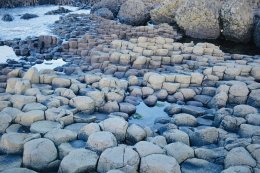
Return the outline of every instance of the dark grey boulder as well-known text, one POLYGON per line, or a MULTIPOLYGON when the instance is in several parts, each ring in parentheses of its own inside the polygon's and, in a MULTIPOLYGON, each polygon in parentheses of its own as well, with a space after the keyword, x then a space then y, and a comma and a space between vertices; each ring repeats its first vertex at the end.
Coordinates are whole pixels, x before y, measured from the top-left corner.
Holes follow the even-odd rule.
POLYGON ((113 14, 109 9, 105 8, 101 8, 97 10, 94 12, 94 14, 103 18, 113 20, 114 19, 114 15, 113 14))
POLYGON ((12 15, 8 14, 4 14, 2 18, 3 21, 10 22, 14 20, 14 17, 12 15))
POLYGON ((22 15, 21 18, 21 19, 28 20, 30 19, 39 17, 39 16, 35 14, 26 13, 22 15))
POLYGON ((143 2, 138 0, 127 0, 126 2, 122 4, 118 14, 119 21, 126 24, 136 26, 141 25, 145 25, 148 21, 150 17, 149 12, 147 9, 147 8, 143 2))
POLYGON ((253 26, 253 14, 252 7, 248 1, 246 0, 228 0, 230 1, 225 1, 221 9, 221 15, 220 15, 223 28, 223 34, 227 40, 230 40, 236 42, 249 42, 251 39, 252 32, 253 26))
POLYGON ((205 39, 215 39, 219 37, 220 35, 219 13, 219 5, 218 1, 210 0, 189 0, 177 10, 176 14, 175 19, 179 27, 184 30, 186 35, 194 38, 205 39))
POLYGON ((119 0, 101 0, 101 1, 93 5, 92 9, 91 10, 92 13, 98 10, 99 9, 105 8, 109 10, 113 13, 114 17, 116 17, 119 11, 120 6, 119 4, 119 0))
POLYGON ((44 14, 47 15, 51 15, 62 14, 71 12, 72 11, 63 7, 59 7, 57 10, 53 10, 46 13, 44 14))

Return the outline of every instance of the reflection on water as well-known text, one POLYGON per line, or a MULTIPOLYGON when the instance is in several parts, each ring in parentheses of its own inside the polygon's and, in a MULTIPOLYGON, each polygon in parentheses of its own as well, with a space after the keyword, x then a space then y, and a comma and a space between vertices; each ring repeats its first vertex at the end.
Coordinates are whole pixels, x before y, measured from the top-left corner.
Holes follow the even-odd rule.
POLYGON ((6 63, 7 59, 12 59, 17 60, 20 58, 18 57, 17 57, 12 47, 6 46, 0 46, 0 63, 6 63))
MULTIPOLYGON (((29 36, 51 35, 51 32, 49 27, 47 27, 57 21, 61 15, 44 15, 46 12, 57 9, 60 6, 54 5, 45 5, 43 6, 27 7, 23 7, 7 9, 0 9, 0 20, 4 14, 10 14, 14 17, 14 21, 10 22, 5 22, 1 20, 0 21, 0 40, 5 40, 10 39, 19 38, 23 39, 29 36), (21 15, 27 13, 29 13, 38 15, 40 17, 29 19, 31 20, 26 20, 20 19, 21 15)), ((61 6, 68 9, 72 11, 71 13, 80 13, 89 14, 91 10, 80 10, 79 11, 77 7, 67 6, 61 6)))
POLYGON ((56 60, 49 60, 51 61, 43 60, 45 61, 41 64, 37 64, 32 67, 34 67, 38 69, 38 70, 47 69, 53 69, 57 67, 65 65, 66 63, 66 62, 62 60, 64 59, 58 59, 56 60))
POLYGON ((134 123, 144 127, 147 126, 149 127, 153 127, 154 123, 157 118, 163 118, 168 117, 168 114, 164 112, 164 108, 170 105, 170 103, 164 102, 157 102, 156 106, 152 107, 149 107, 142 102, 136 107, 136 113, 129 119, 129 123, 134 123))

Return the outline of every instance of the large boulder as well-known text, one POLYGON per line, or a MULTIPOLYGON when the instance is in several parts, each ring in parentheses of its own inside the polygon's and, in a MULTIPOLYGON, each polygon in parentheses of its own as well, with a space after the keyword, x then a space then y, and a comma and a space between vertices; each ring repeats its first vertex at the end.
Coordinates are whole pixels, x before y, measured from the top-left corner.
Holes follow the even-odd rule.
POLYGON ((244 82, 237 82, 239 83, 235 83, 230 87, 229 92, 229 103, 239 104, 243 104, 246 103, 247 97, 250 91, 249 90, 247 86, 244 82))
POLYGON ((111 11, 115 17, 118 13, 120 5, 119 7, 119 0, 101 0, 101 1, 93 5, 93 6, 91 11, 93 12, 98 10, 99 9, 105 8, 111 11))
POLYGON ((214 127, 205 127, 207 128, 198 129, 194 130, 196 131, 190 135, 190 137, 192 145, 199 146, 207 145, 216 143, 218 142, 219 134, 218 129, 214 127))
POLYGON ((165 0, 162 4, 162 5, 157 8, 153 9, 150 13, 151 17, 151 20, 156 24, 163 23, 167 23, 171 24, 175 23, 175 18, 176 12, 180 6, 184 4, 187 1, 185 0, 165 0))
POLYGON ((260 48, 260 20, 255 24, 254 35, 254 41, 256 46, 260 48))
POLYGON ((19 94, 21 94, 25 93, 26 90, 31 88, 31 84, 29 80, 23 80, 20 78, 9 78, 7 81, 6 92, 14 94, 14 93, 19 94))
POLYGON ((47 106, 44 105, 40 103, 29 103, 25 105, 24 106, 22 110, 24 112, 28 112, 34 110, 43 110, 43 111, 47 110, 47 106))
POLYGON ((115 118, 110 118, 105 120, 100 123, 100 126, 103 131, 107 131, 113 133, 118 141, 124 141, 126 137, 126 134, 128 126, 128 122, 126 121, 122 118, 118 117, 113 117, 115 118))
POLYGON ((175 142, 177 143, 173 143, 166 145, 164 149, 166 150, 167 155, 174 157, 178 162, 180 164, 187 159, 195 157, 194 156, 194 150, 189 146, 185 144, 180 142, 175 142))
POLYGON ((258 81, 259 83, 260 79, 260 69, 258 65, 257 65, 253 67, 251 71, 251 76, 255 78, 255 81, 258 81))
POLYGON ((248 98, 247 103, 248 104, 255 107, 260 107, 260 89, 255 89, 257 90, 253 90, 250 94, 248 98))
POLYGON ((228 96, 227 93, 223 92, 221 92, 217 94, 209 101, 208 106, 211 108, 220 108, 225 107, 228 100, 228 96))
POLYGON ((66 143, 62 143, 62 144, 58 146, 59 156, 60 159, 62 159, 66 156, 72 151, 76 149, 78 149, 85 148, 86 146, 86 145, 85 141, 79 140, 74 140, 74 141, 66 143))
POLYGON ((27 103, 32 103, 36 102, 36 97, 32 96, 17 95, 13 95, 10 100, 13 104, 14 109, 15 108, 22 109, 24 105, 29 104, 27 103))
POLYGON ((234 148, 230 151, 228 153, 225 159, 225 168, 230 168, 228 167, 235 166, 244 165, 254 167, 256 166, 256 162, 252 157, 250 154, 245 148, 241 147, 236 147, 238 148, 234 148))
POLYGON ((94 152, 89 150, 83 149, 78 149, 71 151, 61 162, 58 173, 73 173, 86 172, 90 172, 95 171, 96 166, 98 159, 98 155, 94 152))
POLYGON ((146 73, 144 78, 147 78, 147 81, 153 89, 158 90, 162 88, 163 84, 164 83, 166 79, 165 76, 159 75, 161 74, 153 73, 146 73))
POLYGON ((44 135, 44 137, 49 139, 53 141, 56 145, 59 145, 66 142, 72 141, 77 139, 77 133, 74 132, 70 130, 64 129, 54 129, 50 131, 44 135))
POLYGON ((179 113, 181 114, 175 114, 171 120, 171 122, 178 126, 196 126, 197 124, 197 119, 193 116, 189 114, 183 113, 179 113))
POLYGON ((34 84, 35 83, 39 83, 40 77, 38 70, 34 67, 32 68, 31 68, 24 74, 23 79, 28 80, 32 83, 34 84))
POLYGON ((9 22, 13 21, 14 19, 14 17, 12 15, 8 14, 4 14, 2 18, 2 21, 9 22))
POLYGON ((176 142, 181 142, 185 144, 190 145, 190 141, 189 136, 188 134, 180 130, 176 129, 173 129, 169 130, 163 133, 163 135, 166 139, 168 144, 169 143, 176 142))
POLYGON ((117 141, 115 137, 111 132, 102 131, 100 132, 96 132, 92 134, 88 137, 88 139, 87 143, 89 147, 93 150, 99 151, 103 151, 108 148, 117 146, 117 141))
POLYGON ((93 99, 89 97, 85 96, 79 96, 77 97, 76 97, 70 100, 70 105, 75 107, 76 108, 78 109, 76 110, 82 111, 86 113, 92 114, 95 110, 95 103, 93 99))
POLYGON ((29 141, 38 138, 40 138, 40 136, 39 134, 35 134, 17 133, 6 133, 1 137, 0 144, 0 150, 5 153, 10 154, 21 154, 23 151, 24 144, 29 141))
POLYGON ((258 112, 257 109, 251 106, 247 105, 238 105, 234 107, 233 111, 233 115, 237 117, 241 117, 244 118, 248 115, 250 114, 254 114, 258 112))
POLYGON ((145 130, 141 127, 135 124, 132 124, 132 125, 128 127, 126 137, 127 142, 132 143, 133 143, 133 144, 138 142, 144 140, 146 136, 147 135, 145 130))
POLYGON ((130 25, 135 25, 133 26, 139 25, 143 25, 147 23, 149 19, 149 13, 146 6, 145 5, 142 1, 136 0, 127 0, 126 2, 122 4, 120 10, 118 14, 118 19, 119 17, 120 22, 130 25))
POLYGON ((18 114, 15 120, 15 122, 20 124, 24 126, 29 126, 33 123, 39 121, 44 120, 45 116, 44 118, 44 111, 40 110, 33 110, 31 111, 18 114))
POLYGON ((143 141, 138 142, 137 145, 136 143, 134 147, 135 149, 138 153, 141 158, 152 154, 164 154, 164 150, 160 147, 159 146, 154 144, 151 142, 143 141))
POLYGON ((223 164, 225 158, 227 154, 227 150, 223 147, 213 148, 208 148, 203 147, 199 148, 196 148, 195 150, 195 154, 196 158, 201 159, 203 159, 213 163, 222 164, 223 164))
POLYGON ((100 126, 96 123, 92 123, 88 124, 82 127, 79 132, 78 137, 79 139, 87 141, 88 137, 92 134, 96 132, 99 132, 100 130, 100 126))
POLYGON ((55 90, 55 94, 59 96, 65 97, 66 98, 71 99, 77 96, 75 94, 71 89, 62 88, 58 88, 56 89, 55 90))
POLYGON ((41 170, 45 170, 50 168, 54 166, 55 165, 55 161, 58 155, 57 149, 56 148, 54 144, 51 140, 43 138, 38 138, 40 139, 35 139, 28 142, 24 144, 23 161, 23 165, 26 167, 32 168, 32 169, 40 171, 41 170))
POLYGON ((46 120, 53 121, 63 122, 65 126, 66 125, 73 123, 74 119, 73 121, 73 113, 71 111, 61 107, 57 108, 50 108, 45 111, 45 114, 46 120))
POLYGON ((9 126, 13 120, 12 116, 6 113, 2 112, 0 114, 0 133, 4 133, 5 131, 9 126))
MULTIPOLYGON (((146 5, 144 6, 148 7, 148 9, 149 11, 157 7, 162 5, 165 0, 142 0, 142 2, 146 5)), ((122 0, 125 1, 127 0, 122 0)))
POLYGON ((257 136, 260 132, 260 126, 258 126, 247 124, 241 124, 239 129, 239 133, 241 137, 248 137, 257 136))
POLYGON ((124 172, 137 172, 139 164, 140 159, 138 153, 134 151, 131 147, 123 146, 124 145, 112 148, 110 148, 106 149, 100 156, 99 161, 98 160, 97 172, 106 172, 110 170, 117 169, 119 169, 123 171, 124 172))
POLYGON ((219 15, 219 3, 218 1, 210 0, 211 1, 205 0, 189 0, 177 10, 175 19, 176 19, 177 24, 185 31, 185 34, 189 36, 194 38, 205 39, 214 39, 218 38, 220 34, 219 15))
POLYGON ((140 172, 141 173, 160 173, 158 172, 165 173, 181 173, 179 163, 172 157, 161 154, 151 154, 141 159, 140 172))
POLYGON ((33 133, 47 134, 46 133, 54 129, 59 129, 63 128, 63 125, 61 123, 52 121, 44 120, 43 121, 39 121, 35 122, 32 124, 31 123, 30 130, 33 133))
POLYGON ((224 35, 226 39, 237 42, 246 42, 250 41, 252 32, 253 22, 253 13, 252 8, 248 2, 247 0, 226 0, 222 6, 221 11, 221 18, 223 29, 223 35, 224 35))

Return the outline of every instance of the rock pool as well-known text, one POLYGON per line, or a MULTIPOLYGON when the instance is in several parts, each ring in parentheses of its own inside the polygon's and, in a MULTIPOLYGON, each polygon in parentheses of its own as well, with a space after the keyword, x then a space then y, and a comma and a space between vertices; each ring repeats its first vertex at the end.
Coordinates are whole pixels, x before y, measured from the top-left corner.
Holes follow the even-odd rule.
POLYGON ((153 107, 149 107, 143 102, 136 106, 136 113, 129 119, 129 123, 134 123, 139 125, 143 127, 147 127, 146 126, 153 128, 155 120, 159 118, 165 118, 169 117, 167 113, 165 112, 164 111, 165 107, 169 106, 170 104, 170 103, 158 101, 156 105, 153 107))

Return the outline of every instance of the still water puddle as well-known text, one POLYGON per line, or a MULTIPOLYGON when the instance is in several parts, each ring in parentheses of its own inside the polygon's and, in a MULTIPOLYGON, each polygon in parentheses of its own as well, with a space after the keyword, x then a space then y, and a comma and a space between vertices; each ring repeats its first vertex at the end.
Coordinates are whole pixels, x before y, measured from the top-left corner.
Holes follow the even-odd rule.
POLYGON ((0 46, 0 63, 7 63, 5 62, 9 59, 17 60, 20 58, 18 57, 17 57, 12 47, 6 46, 0 46))
POLYGON ((155 120, 158 118, 167 118, 168 116, 168 115, 165 111, 164 113, 164 108, 170 105, 170 103, 164 102, 159 102, 161 101, 157 102, 156 106, 153 107, 149 107, 142 102, 137 106, 136 107, 136 113, 129 119, 129 123, 134 123, 139 125, 143 127, 147 126, 149 127, 153 127, 154 125, 155 120))
POLYGON ((38 69, 38 70, 49 69, 54 69, 54 68, 62 66, 66 64, 65 60, 64 62, 63 59, 58 59, 56 60, 49 60, 51 61, 43 60, 45 61, 41 64, 37 64, 32 67, 34 67, 38 69))
MULTIPOLYGON (((49 26, 59 19, 61 15, 44 15, 45 13, 49 11, 58 9, 59 6, 55 5, 46 5, 42 6, 28 7, 23 7, 7 9, 0 9, 0 40, 4 40, 18 38, 24 39, 29 36, 51 35, 51 31, 49 27, 49 26), (20 19, 21 15, 26 14, 24 13, 29 13, 38 15, 40 17, 33 18, 29 20, 26 20, 20 19), (1 20, 4 14, 9 14, 13 16, 14 20, 10 22, 5 22, 1 20)), ((69 6, 61 6, 72 11, 71 13, 75 13, 79 14, 83 13, 86 14, 90 14, 90 10, 86 10, 78 9, 77 7, 69 6)), ((62 15, 64 15, 71 14, 69 13, 65 14, 62 15)))

